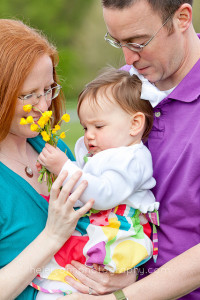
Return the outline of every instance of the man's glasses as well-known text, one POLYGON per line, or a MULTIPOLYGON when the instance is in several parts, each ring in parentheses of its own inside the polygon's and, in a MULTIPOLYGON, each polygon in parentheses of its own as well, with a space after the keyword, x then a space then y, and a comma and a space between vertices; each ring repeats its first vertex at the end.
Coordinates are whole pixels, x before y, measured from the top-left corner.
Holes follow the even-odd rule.
POLYGON ((47 102, 49 103, 58 96, 62 87, 58 84, 56 83, 53 84, 56 85, 44 92, 44 94, 37 95, 36 93, 32 93, 24 95, 19 96, 18 98, 23 101, 23 105, 28 103, 29 104, 35 105, 39 103, 41 97, 44 96, 46 101, 47 102))
POLYGON ((153 39, 163 27, 168 21, 171 17, 173 15, 170 15, 162 25, 150 39, 144 44, 130 43, 122 44, 118 42, 111 37, 107 31, 106 35, 104 37, 105 41, 109 43, 112 46, 116 48, 119 48, 126 47, 131 50, 135 52, 141 52, 145 46, 147 46, 153 39))

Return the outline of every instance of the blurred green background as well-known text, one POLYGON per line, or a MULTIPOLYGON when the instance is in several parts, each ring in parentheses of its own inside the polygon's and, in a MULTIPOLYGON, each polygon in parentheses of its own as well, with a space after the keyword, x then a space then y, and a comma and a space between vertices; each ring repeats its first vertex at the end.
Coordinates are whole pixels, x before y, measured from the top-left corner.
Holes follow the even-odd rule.
MULTIPOLYGON (((71 121, 65 127, 70 130, 67 133, 66 142, 73 151, 75 142, 79 136, 83 134, 82 128, 79 124, 76 113, 77 96, 87 82, 93 79, 101 68, 109 64, 118 67, 124 64, 123 54, 119 50, 109 46, 104 40, 104 36, 106 31, 106 27, 103 20, 102 11, 100 0, 56 0, 52 1, 46 0, 1 0, 0 5, 0 18, 11 18, 23 20, 26 24, 39 29, 45 34, 52 43, 56 45, 59 52, 60 60, 58 67, 58 72, 66 99, 66 105, 67 111, 71 116, 71 121)), ((200 0, 194 0, 193 11, 193 20, 196 31, 200 33, 200 24, 199 20, 200 12, 200 0)))

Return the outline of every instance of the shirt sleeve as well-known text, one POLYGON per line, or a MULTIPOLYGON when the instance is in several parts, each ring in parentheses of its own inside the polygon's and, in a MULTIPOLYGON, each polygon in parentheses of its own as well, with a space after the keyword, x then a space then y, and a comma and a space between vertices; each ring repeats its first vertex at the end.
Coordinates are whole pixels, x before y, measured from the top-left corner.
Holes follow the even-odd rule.
POLYGON ((106 210, 121 204, 126 204, 126 199, 128 198, 138 190, 143 189, 150 189, 155 185, 155 181, 152 176, 152 168, 147 159, 143 162, 143 157, 140 157, 139 152, 135 155, 130 151, 123 151, 124 149, 120 151, 110 151, 106 150, 102 152, 103 155, 96 154, 85 166, 82 170, 74 164, 69 160, 66 162, 62 170, 68 170, 69 175, 66 181, 72 176, 72 174, 78 170, 82 171, 82 176, 77 185, 83 180, 87 180, 88 186, 79 199, 85 204, 89 199, 93 198, 95 202, 92 208, 100 210, 106 210), (95 163, 97 160, 99 164, 97 167, 95 163))

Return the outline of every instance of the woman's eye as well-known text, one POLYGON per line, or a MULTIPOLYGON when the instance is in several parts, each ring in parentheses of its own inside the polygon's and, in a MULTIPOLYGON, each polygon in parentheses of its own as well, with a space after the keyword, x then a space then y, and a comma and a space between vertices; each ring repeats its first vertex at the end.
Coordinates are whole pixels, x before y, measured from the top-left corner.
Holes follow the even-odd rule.
POLYGON ((50 88, 46 89, 44 91, 45 94, 50 94, 52 91, 52 89, 50 88))
POLYGON ((29 95, 24 95, 21 97, 25 100, 30 100, 33 96, 33 94, 27 94, 29 95))

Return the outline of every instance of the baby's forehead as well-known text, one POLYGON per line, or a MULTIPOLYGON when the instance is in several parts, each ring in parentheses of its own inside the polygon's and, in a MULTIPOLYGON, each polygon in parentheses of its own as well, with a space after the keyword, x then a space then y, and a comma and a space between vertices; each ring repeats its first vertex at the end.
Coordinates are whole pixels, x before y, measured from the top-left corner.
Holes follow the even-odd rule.
POLYGON ((113 94, 112 87, 112 85, 108 85, 110 86, 104 86, 100 88, 94 93, 91 91, 86 95, 83 101, 87 101, 88 105, 89 105, 94 108, 97 106, 100 107, 102 107, 102 104, 107 104, 111 103, 112 104, 116 104, 116 102, 115 98, 113 94))

